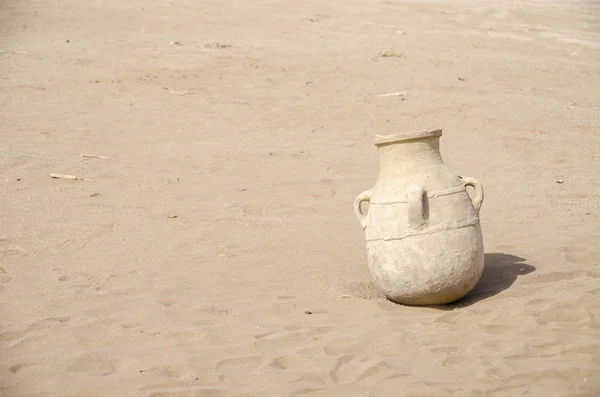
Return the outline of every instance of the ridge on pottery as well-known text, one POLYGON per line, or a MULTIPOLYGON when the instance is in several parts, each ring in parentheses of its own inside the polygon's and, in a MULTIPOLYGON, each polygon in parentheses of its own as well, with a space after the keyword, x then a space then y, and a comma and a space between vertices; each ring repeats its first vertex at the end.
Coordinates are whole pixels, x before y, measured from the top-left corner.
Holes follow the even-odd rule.
POLYGON ((354 211, 365 232, 366 245, 369 270, 375 282, 389 300, 406 305, 437 305, 451 303, 463 297, 474 288, 482 275, 484 263, 484 247, 479 217, 479 213, 484 197, 482 185, 474 178, 457 176, 444 164, 440 151, 441 129, 376 136, 375 141, 380 157, 380 172, 374 187, 358 195, 354 203, 354 211), (476 193, 472 199, 467 192, 467 187, 472 187, 476 193), (369 201, 368 213, 363 212, 361 204, 369 201))

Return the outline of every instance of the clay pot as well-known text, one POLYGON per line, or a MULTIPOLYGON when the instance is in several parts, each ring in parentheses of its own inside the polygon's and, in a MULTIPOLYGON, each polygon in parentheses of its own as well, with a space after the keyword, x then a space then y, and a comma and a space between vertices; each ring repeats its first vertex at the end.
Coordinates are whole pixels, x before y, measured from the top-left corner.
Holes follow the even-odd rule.
POLYGON ((483 199, 483 188, 476 179, 456 176, 444 163, 440 154, 439 143, 442 130, 433 130, 384 136, 376 136, 375 140, 380 156, 380 173, 374 187, 358 196, 354 203, 354 210, 365 232, 369 270, 375 281, 389 300, 405 305, 431 305, 451 303, 466 295, 480 279, 484 263, 484 250, 479 214, 483 199), (369 202, 368 213, 363 212, 361 206, 362 202, 369 202), (473 199, 467 192, 468 185, 474 189, 473 199))

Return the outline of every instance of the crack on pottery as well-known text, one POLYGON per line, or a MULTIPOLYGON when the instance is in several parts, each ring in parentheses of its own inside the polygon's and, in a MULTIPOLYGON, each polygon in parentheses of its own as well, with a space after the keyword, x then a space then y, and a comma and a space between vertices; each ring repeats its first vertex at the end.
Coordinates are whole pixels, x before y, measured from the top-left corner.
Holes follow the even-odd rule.
POLYGON ((369 239, 365 240, 368 242, 379 241, 390 241, 401 240, 410 237, 421 235, 431 234, 439 232, 458 229, 476 225, 480 222, 479 217, 472 219, 440 225, 423 230, 412 232, 406 233, 405 235, 397 237, 389 237, 369 239))
MULTIPOLYGON (((460 185, 449 188, 437 191, 427 193, 427 198, 435 198, 437 197, 451 195, 459 193, 466 192, 466 188, 464 185, 460 185)), ((397 200, 391 201, 371 201, 369 205, 391 205, 395 204, 408 203, 408 197, 406 194, 404 199, 396 201, 397 200)))

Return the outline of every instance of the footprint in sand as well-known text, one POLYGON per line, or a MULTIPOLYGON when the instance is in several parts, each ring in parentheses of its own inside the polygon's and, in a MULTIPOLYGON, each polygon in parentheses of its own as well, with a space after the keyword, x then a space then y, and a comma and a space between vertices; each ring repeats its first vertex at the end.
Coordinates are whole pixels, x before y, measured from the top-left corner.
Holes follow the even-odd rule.
POLYGON ((596 315, 600 310, 600 301, 597 297, 590 295, 584 294, 560 303, 538 311, 537 318, 547 323, 570 324, 585 324, 600 328, 600 321, 596 315))
POLYGON ((359 357, 353 354, 338 357, 336 365, 329 373, 331 381, 336 384, 341 383, 354 383, 358 382, 376 385, 384 380, 394 379, 409 375, 409 373, 405 373, 395 368, 389 363, 383 360, 375 360, 365 357, 359 357))
POLYGON ((34 332, 45 329, 52 328, 59 326, 63 326, 67 324, 72 318, 68 316, 63 317, 51 317, 41 320, 35 322, 30 325, 24 333, 34 332))
POLYGON ((9 276, 8 273, 6 269, 2 267, 0 267, 0 286, 1 286, 11 281, 12 279, 13 278, 9 276))
POLYGON ((67 367, 67 371, 72 372, 81 372, 89 374, 87 375, 100 376, 107 376, 115 373, 118 369, 118 360, 102 354, 96 353, 84 353, 77 358, 67 367))
POLYGON ((284 295, 280 296, 277 296, 276 299, 283 300, 292 300, 297 299, 297 297, 288 295, 284 295))
POLYGON ((80 292, 89 291, 97 295, 106 293, 105 288, 106 284, 113 278, 117 276, 117 274, 113 274, 106 276, 83 272, 70 272, 59 276, 58 281, 62 283, 67 282, 74 283, 78 287, 80 292))
POLYGON ((191 308, 192 311, 213 316, 228 316, 238 314, 240 310, 234 309, 228 309, 224 307, 220 306, 216 304, 202 304, 191 308))
POLYGON ((26 252, 20 248, 17 244, 17 238, 2 238, 0 241, 0 259, 7 257, 24 254, 26 252))
POLYGON ((585 275, 585 272, 577 270, 578 271, 565 271, 551 272, 543 274, 538 274, 530 279, 529 284, 545 283, 552 283, 560 281, 570 281, 585 275))
POLYGON ((573 264, 577 264, 587 266, 595 266, 600 265, 600 244, 597 243, 598 239, 595 242, 589 241, 588 244, 565 246, 562 250, 564 254, 565 259, 569 262, 573 264))
POLYGON ((303 347, 319 340, 321 336, 329 332, 333 328, 329 327, 318 327, 302 328, 290 327, 290 329, 255 335, 255 339, 254 346, 260 351, 266 352, 281 351, 286 349, 303 347))
POLYGON ((326 368, 335 366, 336 360, 335 358, 327 356, 322 346, 314 346, 296 350, 290 350, 287 355, 277 356, 270 361, 269 366, 277 370, 282 370, 288 372, 296 372, 307 376, 310 375, 310 382, 325 386, 327 384, 326 380, 322 377, 312 373, 317 368, 326 368))
POLYGON ((238 379, 241 377, 250 377, 256 374, 262 364, 263 360, 262 356, 248 356, 244 357, 240 357, 222 360, 217 362, 214 369, 221 374, 227 379, 238 379))
POLYGON ((169 307, 179 302, 177 301, 179 300, 168 298, 162 298, 157 301, 157 302, 163 306, 168 307, 169 307))
POLYGON ((126 329, 131 329, 135 328, 140 327, 140 324, 138 323, 129 323, 125 322, 127 323, 122 323, 120 324, 121 328, 126 329))
POLYGON ((10 372, 14 374, 20 371, 21 369, 37 365, 39 365, 39 363, 23 363, 21 364, 17 364, 13 365, 8 368, 10 372))
POLYGON ((271 368, 281 371, 286 374, 296 374, 297 380, 291 383, 296 387, 290 395, 300 395, 315 392, 324 388, 339 385, 359 384, 364 385, 377 385, 384 381, 391 380, 410 375, 410 371, 401 370, 388 361, 355 354, 344 354, 333 357, 329 355, 323 346, 314 346, 290 352, 286 355, 273 358, 269 364, 271 368))

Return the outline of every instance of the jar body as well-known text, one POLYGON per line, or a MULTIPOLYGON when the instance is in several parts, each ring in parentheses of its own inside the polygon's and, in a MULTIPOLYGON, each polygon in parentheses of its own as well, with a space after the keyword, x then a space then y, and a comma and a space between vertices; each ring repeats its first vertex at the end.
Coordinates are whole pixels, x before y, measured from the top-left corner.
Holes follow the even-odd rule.
POLYGON ((385 143, 378 145, 382 156, 380 174, 374 187, 360 195, 355 202, 355 210, 364 229, 369 270, 375 282, 390 301, 410 305, 431 305, 451 303, 463 297, 477 284, 483 271, 484 257, 483 239, 479 219, 479 211, 483 198, 483 188, 474 178, 462 178, 452 173, 444 163, 439 152, 440 130, 421 133, 427 135, 410 139, 394 140, 387 137, 378 138, 385 143), (370 201, 368 213, 363 215, 360 205, 362 201, 370 201), (472 200, 467 191, 467 186, 473 186, 476 194, 472 200))

